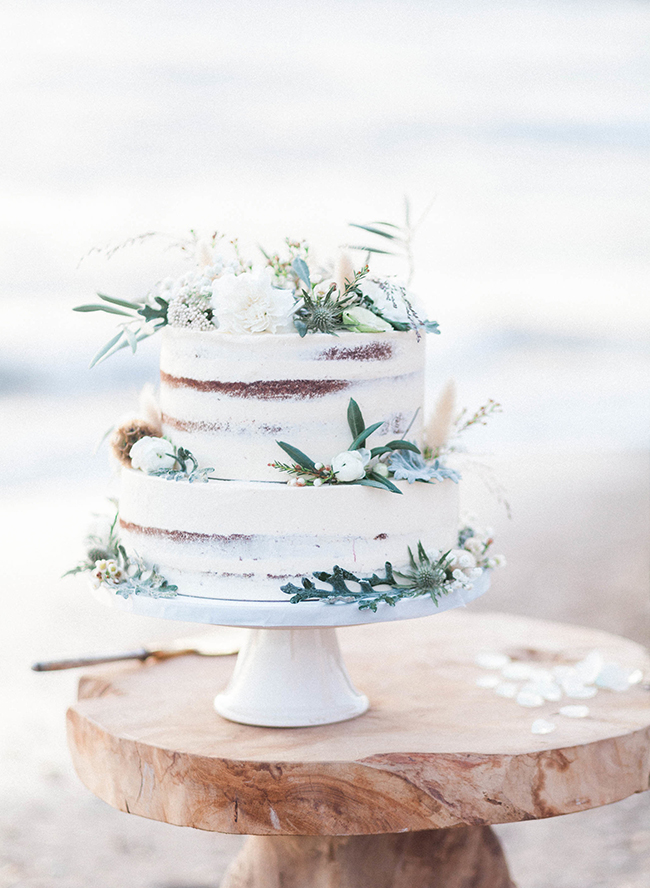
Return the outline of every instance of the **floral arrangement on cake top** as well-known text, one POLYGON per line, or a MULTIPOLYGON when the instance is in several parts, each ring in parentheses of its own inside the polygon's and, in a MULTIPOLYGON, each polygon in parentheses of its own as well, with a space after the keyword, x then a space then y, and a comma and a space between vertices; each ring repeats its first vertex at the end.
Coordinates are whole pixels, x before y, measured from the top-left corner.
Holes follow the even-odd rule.
MULTIPOLYGON (((77 312, 103 312, 123 318, 118 331, 99 351, 91 363, 91 367, 125 347, 135 351, 139 342, 167 325, 199 331, 231 334, 326 333, 334 335, 347 332, 374 333, 412 330, 439 333, 438 323, 427 320, 422 304, 403 282, 394 277, 373 276, 367 263, 356 267, 346 251, 341 252, 333 268, 322 267, 312 259, 307 242, 286 239, 284 255, 262 253, 262 261, 256 264, 242 257, 236 241, 215 233, 207 240, 192 239, 183 249, 191 258, 193 267, 180 277, 162 279, 140 300, 126 300, 99 293, 100 302, 75 306, 77 312)), ((367 247, 367 258, 373 252, 386 252, 367 247)))

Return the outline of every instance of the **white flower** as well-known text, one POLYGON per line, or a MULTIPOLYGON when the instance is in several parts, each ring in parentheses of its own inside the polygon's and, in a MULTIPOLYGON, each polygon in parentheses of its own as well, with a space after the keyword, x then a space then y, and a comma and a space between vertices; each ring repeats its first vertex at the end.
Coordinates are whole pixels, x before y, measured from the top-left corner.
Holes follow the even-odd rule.
POLYGON ((389 322, 381 318, 368 309, 358 306, 343 311, 342 317, 343 323, 352 332, 368 333, 381 332, 389 332, 394 329, 389 322))
POLYGON ((358 480, 365 476, 365 468, 369 461, 369 451, 362 449, 363 450, 345 451, 338 454, 332 461, 331 466, 334 474, 338 481, 343 482, 350 482, 358 480))
POLYGON ((176 459, 173 453, 173 445, 163 438, 156 438, 147 436, 138 440, 131 448, 130 452, 131 464, 134 469, 139 469, 149 474, 166 469, 173 469, 176 464, 176 459))
POLYGON ((409 323, 413 322, 413 316, 409 317, 409 304, 417 316, 416 323, 418 318, 423 321, 426 317, 426 312, 418 298, 408 291, 405 286, 393 278, 364 278, 360 283, 360 287, 363 294, 370 298, 383 317, 390 321, 401 323, 409 323))
POLYGON ((213 282, 211 304, 217 318, 220 331, 238 334, 268 332, 275 333, 288 324, 295 305, 293 296, 290 291, 274 288, 271 283, 273 274, 269 267, 255 272, 246 272, 239 275, 225 274, 213 282))
POLYGON ((473 554, 464 549, 452 549, 449 554, 448 563, 448 567, 452 572, 453 576, 458 579, 457 572, 471 578, 480 575, 481 571, 477 567, 477 563, 473 554))

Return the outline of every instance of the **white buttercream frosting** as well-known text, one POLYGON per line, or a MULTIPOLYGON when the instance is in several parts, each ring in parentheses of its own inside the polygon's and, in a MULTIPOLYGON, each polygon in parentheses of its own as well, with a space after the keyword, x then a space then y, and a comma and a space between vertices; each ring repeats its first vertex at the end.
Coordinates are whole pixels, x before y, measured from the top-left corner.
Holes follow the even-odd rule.
POLYGON ((317 570, 329 570, 336 564, 368 575, 382 569, 386 560, 398 567, 408 564, 408 548, 421 540, 427 550, 450 550, 456 542, 458 519, 458 486, 451 481, 410 485, 398 482, 403 495, 358 485, 339 485, 297 488, 281 483, 222 481, 194 484, 175 482, 124 468, 120 498, 120 534, 128 549, 137 551, 147 563, 156 564, 163 575, 184 593, 209 597, 260 599, 285 599, 280 586, 317 570))
POLYGON ((326 463, 352 444, 346 416, 350 397, 358 402, 367 425, 382 420, 386 423, 371 438, 372 447, 402 436, 415 416, 408 438, 421 440, 421 409, 424 399, 425 340, 412 332, 316 334, 241 335, 167 328, 162 332, 161 375, 161 401, 163 433, 193 453, 201 465, 213 467, 218 477, 242 480, 278 480, 278 474, 268 464, 283 456, 275 441, 282 440, 306 452, 312 459, 326 463))

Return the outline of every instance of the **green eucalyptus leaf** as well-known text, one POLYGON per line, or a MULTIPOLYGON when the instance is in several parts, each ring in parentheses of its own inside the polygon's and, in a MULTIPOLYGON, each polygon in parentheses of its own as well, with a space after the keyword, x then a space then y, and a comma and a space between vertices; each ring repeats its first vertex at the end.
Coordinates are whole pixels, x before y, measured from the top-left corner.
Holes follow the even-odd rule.
POLYGON ((355 223, 350 223, 350 226, 353 227, 364 230, 370 233, 392 240, 397 239, 396 235, 382 230, 373 226, 355 223))
POLYGON ((347 249, 357 250, 365 252, 386 255, 398 255, 394 252, 380 249, 368 246, 356 245, 347 245, 347 249))
POLYGON ((401 439, 388 442, 385 446, 392 450, 408 450, 419 454, 421 452, 419 448, 414 444, 410 442, 401 439))
POLYGON ((138 310, 141 306, 142 303, 136 303, 131 301, 123 300, 118 299, 99 292, 97 292, 97 296, 101 299, 105 301, 125 308, 129 308, 134 310, 138 310))
POLYGON ((395 493, 402 494, 401 490, 387 478, 381 475, 371 472, 369 476, 372 480, 377 480, 381 482, 388 490, 395 493))
POLYGON ((305 261, 301 257, 296 257, 292 263, 292 267, 297 276, 306 284, 309 290, 313 289, 310 279, 310 275, 308 267, 305 261))
MULTIPOLYGON (((129 342, 124 338, 104 354, 98 354, 90 365, 91 369, 96 364, 102 362, 120 350, 129 346, 129 342)), ((136 335, 136 341, 139 342, 155 333, 155 329, 147 332, 141 332, 136 335)), ((122 336, 122 330, 119 335, 122 336)))
POLYGON ((275 442, 300 466, 310 471, 316 472, 315 463, 307 456, 303 452, 289 444, 279 441, 275 442))
POLYGON ((88 304, 75 307, 71 310, 79 312, 92 312, 101 311, 107 313, 128 317, 132 317, 132 314, 110 306, 95 304, 88 304))
POLYGON ((101 348, 90 363, 90 369, 107 356, 110 351, 123 336, 123 332, 121 329, 111 340, 101 348))
POLYGON ((135 354, 137 349, 137 340, 135 332, 128 327, 124 327, 124 335, 128 343, 131 348, 133 354, 135 354))
POLYGON ((347 416, 348 422, 353 438, 356 439, 365 429, 365 423, 359 406, 355 400, 351 398, 348 405, 347 416))
POLYGON ((357 450, 363 445, 368 437, 385 423, 383 421, 379 421, 361 432, 354 440, 352 444, 350 445, 349 450, 357 450))
POLYGON ((294 315, 293 322, 294 326, 298 332, 301 338, 304 338, 308 331, 307 324, 298 317, 294 315))
POLYGON ((402 491, 390 482, 386 483, 389 479, 384 479, 379 476, 366 476, 368 477, 349 483, 372 487, 380 489, 388 490, 402 495, 402 491))

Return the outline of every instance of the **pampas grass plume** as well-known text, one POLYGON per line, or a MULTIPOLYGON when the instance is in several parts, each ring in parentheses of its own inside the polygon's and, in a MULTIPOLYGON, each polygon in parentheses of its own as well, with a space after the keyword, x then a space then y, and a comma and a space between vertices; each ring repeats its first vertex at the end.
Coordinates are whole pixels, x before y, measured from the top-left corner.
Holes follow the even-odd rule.
POLYGON ((335 266, 334 279, 337 285, 339 294, 343 293, 348 283, 353 282, 355 275, 355 271, 350 256, 345 250, 341 250, 337 258, 335 266))
POLYGON ((213 251, 210 243, 206 240, 200 240, 196 247, 196 260, 199 267, 205 267, 211 265, 213 260, 213 251))
POLYGON ((153 436, 158 437, 162 436, 162 418, 158 398, 154 386, 150 383, 146 383, 141 390, 139 398, 139 407, 138 414, 147 424, 150 428, 154 429, 153 436))
POLYGON ((440 451, 448 441, 456 415, 456 386, 454 380, 449 380, 440 394, 433 413, 428 422, 424 431, 425 444, 434 452, 440 451))

